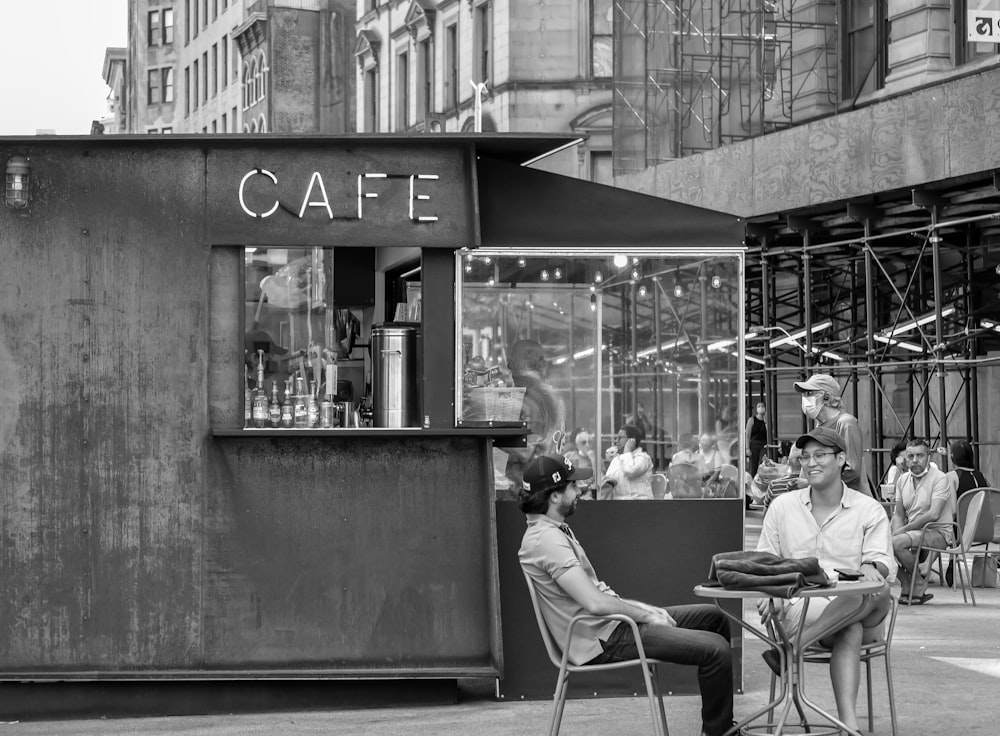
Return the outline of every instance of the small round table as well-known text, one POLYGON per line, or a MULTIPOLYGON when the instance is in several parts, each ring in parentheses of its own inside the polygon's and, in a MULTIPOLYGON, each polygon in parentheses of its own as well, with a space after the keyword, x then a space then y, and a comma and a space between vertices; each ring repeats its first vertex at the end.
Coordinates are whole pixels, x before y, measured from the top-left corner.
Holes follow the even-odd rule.
POLYGON ((802 636, 803 625, 790 635, 783 626, 777 602, 788 599, 774 597, 757 590, 737 590, 705 585, 694 586, 695 596, 713 599, 719 610, 731 620, 768 644, 779 652, 781 691, 775 699, 733 727, 727 734, 736 733, 742 728, 767 730, 769 734, 782 735, 793 704, 797 711, 802 727, 813 736, 835 735, 842 731, 858 736, 862 736, 859 731, 852 730, 837 718, 821 708, 807 697, 803 684, 802 672, 804 651, 810 646, 843 627, 863 606, 867 598, 884 590, 887 583, 860 580, 851 582, 841 581, 830 587, 802 589, 794 597, 805 599, 801 620, 805 622, 809 602, 811 598, 850 595, 862 596, 858 608, 833 621, 816 635, 805 641, 802 636), (748 623, 740 616, 734 616, 721 605, 722 600, 768 599, 768 614, 773 635, 766 630, 748 623), (807 724, 803 707, 808 708, 834 726, 828 731, 812 731, 807 724), (756 721, 780 708, 780 715, 776 723, 751 725, 756 721))

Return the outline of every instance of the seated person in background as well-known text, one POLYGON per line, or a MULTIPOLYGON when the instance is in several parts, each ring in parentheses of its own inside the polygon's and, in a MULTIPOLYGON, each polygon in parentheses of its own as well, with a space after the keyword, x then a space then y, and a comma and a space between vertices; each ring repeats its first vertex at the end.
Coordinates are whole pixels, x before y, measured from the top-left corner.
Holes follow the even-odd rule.
POLYGON ((895 484, 896 480, 907 470, 905 453, 906 449, 906 441, 903 440, 893 446, 890 453, 890 466, 887 472, 885 480, 885 484, 895 484))
POLYGON ((590 475, 585 479, 575 481, 582 499, 591 500, 595 498, 593 482, 596 466, 596 453, 592 445, 592 436, 580 427, 572 431, 567 439, 565 458, 578 468, 590 471, 590 475))
POLYGON ((715 435, 708 433, 703 433, 699 439, 699 449, 696 455, 696 462, 699 466, 705 479, 726 464, 722 454, 718 448, 715 435))
POLYGON ((622 500, 627 499, 653 499, 652 482, 653 461, 642 447, 643 434, 635 425, 625 424, 619 430, 614 454, 607 469, 602 483, 600 495, 602 499, 622 500))
POLYGON ((980 488, 990 486, 983 474, 975 466, 973 448, 968 440, 955 440, 950 443, 949 454, 953 469, 946 474, 951 491, 955 494, 955 499, 967 492, 976 488, 980 488))
POLYGON ((679 464, 698 465, 698 441, 697 436, 691 435, 681 440, 680 444, 681 448, 671 457, 671 464, 679 464))
MULTIPOLYGON (((881 505, 872 498, 849 489, 840 475, 846 462, 846 445, 838 432, 825 428, 817 428, 796 439, 808 487, 778 495, 765 517, 757 549, 788 558, 817 557, 827 576, 836 579, 836 568, 856 569, 862 571, 863 580, 883 583, 883 589, 862 602, 857 595, 811 598, 806 619, 802 621, 803 599, 791 599, 780 614, 787 632, 792 636, 802 626, 803 640, 808 640, 845 615, 849 617, 842 627, 821 640, 821 644, 831 650, 830 673, 839 719, 854 731, 858 730, 856 708, 860 674, 860 648, 863 643, 877 640, 891 604, 888 582, 896 568, 891 549, 889 521, 881 505)), ((776 672, 779 667, 778 652, 771 649, 764 653, 765 662, 776 672)), ((764 614, 766 602, 762 601, 759 607, 764 614)))
MULTIPOLYGON (((578 614, 601 616, 624 614, 636 620, 646 656, 669 662, 697 666, 702 702, 702 735, 721 736, 731 728, 733 713, 732 660, 728 619, 710 603, 662 608, 623 598, 602 581, 565 520, 576 510, 578 492, 573 481, 584 478, 562 456, 548 455, 533 459, 525 468, 518 503, 528 520, 518 555, 523 572, 533 581, 546 625, 556 642, 565 642, 569 621, 578 614)), ((611 621, 586 621, 576 626, 567 650, 571 664, 603 664, 637 657, 637 651, 628 622, 611 621)))
POLYGON ((770 506, 775 497, 786 492, 807 487, 808 483, 802 475, 800 462, 801 450, 793 446, 788 455, 786 464, 769 464, 770 460, 765 460, 761 465, 751 487, 751 495, 763 505, 766 511, 770 506))
POLYGON ((924 525, 933 522, 950 522, 954 519, 955 502, 945 474, 929 464, 929 446, 925 440, 913 439, 908 442, 905 455, 908 469, 896 482, 895 493, 896 501, 891 523, 893 551, 899 564, 899 579, 902 586, 901 603, 922 604, 934 597, 926 592, 927 579, 921 574, 916 557, 916 549, 923 534, 924 546, 941 547, 954 541, 951 529, 937 528, 922 531, 924 525), (912 575, 916 577, 912 599, 908 598, 912 575))

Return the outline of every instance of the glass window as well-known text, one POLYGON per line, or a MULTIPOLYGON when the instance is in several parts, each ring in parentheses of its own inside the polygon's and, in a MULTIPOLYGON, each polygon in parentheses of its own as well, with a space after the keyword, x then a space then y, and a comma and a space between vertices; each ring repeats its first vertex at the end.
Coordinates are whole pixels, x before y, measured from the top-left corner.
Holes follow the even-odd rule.
POLYGON ((612 0, 591 0, 591 8, 592 12, 591 21, 591 63, 592 75, 596 78, 611 78, 613 73, 613 5, 612 0))
POLYGON ((172 44, 174 40, 174 16, 172 8, 167 8, 163 10, 163 44, 172 44))
POLYGON ((457 107, 459 98, 458 51, 458 27, 456 22, 446 28, 446 46, 445 51, 446 55, 445 66, 446 75, 445 88, 445 109, 452 109, 457 107))
POLYGON ((408 54, 404 52, 397 55, 396 98, 396 128, 400 131, 405 131, 409 126, 409 77, 408 54))
POLYGON ((162 99, 164 103, 172 103, 174 100, 174 88, 173 67, 162 69, 162 99))
POLYGON ((184 72, 185 80, 184 78, 185 94, 185 116, 190 115, 191 109, 191 82, 190 67, 185 67, 184 72))
POLYGON ((378 132, 378 77, 377 68, 373 68, 365 71, 364 76, 364 123, 363 132, 378 132))
POLYGON ((845 15, 844 61, 845 65, 843 77, 843 100, 852 101, 861 95, 883 88, 887 71, 887 60, 886 5, 885 0, 860 0, 856 2, 842 4, 842 11, 845 15))
POLYGON ((202 71, 203 77, 202 81, 203 101, 207 103, 209 95, 209 85, 208 80, 209 74, 208 57, 208 53, 206 50, 202 55, 202 71))
POLYGON ((199 61, 196 59, 193 63, 193 77, 192 75, 193 88, 192 101, 193 109, 197 109, 199 105, 199 92, 198 88, 199 80, 199 61))
POLYGON ((159 45, 160 41, 160 10, 155 10, 148 13, 148 34, 147 32, 148 45, 153 46, 159 45))
POLYGON ((492 51, 491 46, 492 29, 491 24, 491 6, 488 0, 475 8, 474 15, 473 37, 474 41, 474 74, 476 83, 490 82, 491 78, 492 51))
MULTIPOLYGON (((362 407, 366 394, 366 345, 375 307, 342 303, 352 297, 341 292, 339 300, 335 294, 335 268, 344 268, 355 282, 363 278, 347 265, 349 258, 335 255, 332 247, 289 248, 247 247, 245 252, 245 369, 244 374, 245 422, 258 428, 321 428, 350 425, 354 411, 362 407)), ((373 280, 374 272, 365 272, 373 280)))
POLYGON ((1000 47, 997 43, 975 42, 968 42, 969 25, 968 16, 970 11, 984 10, 989 11, 1000 11, 1000 2, 996 0, 966 0, 966 2, 957 3, 956 32, 957 50, 955 62, 959 65, 967 64, 991 57, 995 57, 1000 51, 1000 47))
POLYGON ((212 85, 212 96, 215 97, 218 92, 218 44, 213 44, 211 51, 212 69, 211 73, 212 85))
POLYGON ((652 489, 653 478, 615 488, 603 480, 617 476, 614 458, 622 425, 634 425, 642 434, 641 449, 649 457, 650 475, 663 474, 663 493, 675 498, 718 497, 742 499, 742 427, 740 423, 742 374, 737 336, 742 334, 742 255, 737 251, 694 254, 666 249, 616 253, 595 251, 544 254, 498 250, 459 254, 457 263, 461 312, 457 328, 456 419, 462 426, 528 422, 529 446, 495 453, 496 487, 499 498, 515 498, 523 467, 533 454, 561 450, 593 465, 596 479, 586 490, 602 498, 641 497, 652 489))
POLYGON ((418 42, 417 47, 416 113, 415 119, 419 124, 424 122, 432 104, 433 94, 432 50, 430 38, 418 42))
POLYGON ((147 73, 147 104, 150 105, 160 104, 161 100, 161 69, 150 69, 147 73))

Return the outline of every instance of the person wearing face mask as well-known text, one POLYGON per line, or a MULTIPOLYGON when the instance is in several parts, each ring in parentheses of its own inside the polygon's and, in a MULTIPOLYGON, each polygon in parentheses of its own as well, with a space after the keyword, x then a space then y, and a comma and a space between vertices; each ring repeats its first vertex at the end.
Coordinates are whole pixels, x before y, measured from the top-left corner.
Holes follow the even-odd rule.
POLYGON ((940 547, 950 545, 953 541, 950 527, 923 529, 924 525, 933 522, 952 522, 955 510, 955 496, 944 473, 930 463, 929 443, 920 439, 912 439, 907 444, 905 455, 908 469, 896 482, 895 494, 896 500, 891 522, 893 551, 899 564, 898 577, 902 587, 901 602, 905 604, 923 604, 934 596, 926 592, 927 581, 919 569, 916 551, 922 537, 924 546, 940 547), (909 596, 911 578, 915 578, 912 597, 909 596))
POLYGON ((841 388, 837 380, 827 374, 814 374, 807 380, 794 383, 795 389, 802 394, 801 399, 802 413, 815 422, 815 428, 828 428, 838 433, 845 442, 847 460, 842 472, 842 480, 852 489, 867 495, 871 495, 866 483, 863 483, 863 449, 861 433, 857 418, 842 408, 841 388))

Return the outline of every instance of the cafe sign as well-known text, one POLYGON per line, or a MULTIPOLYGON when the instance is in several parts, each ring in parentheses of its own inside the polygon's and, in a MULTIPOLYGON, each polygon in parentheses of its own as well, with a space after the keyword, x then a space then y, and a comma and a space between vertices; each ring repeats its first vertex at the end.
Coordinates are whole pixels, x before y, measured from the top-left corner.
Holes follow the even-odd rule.
POLYGON ((980 10, 969 10, 967 17, 967 41, 972 42, 1000 43, 1000 11, 980 10))

